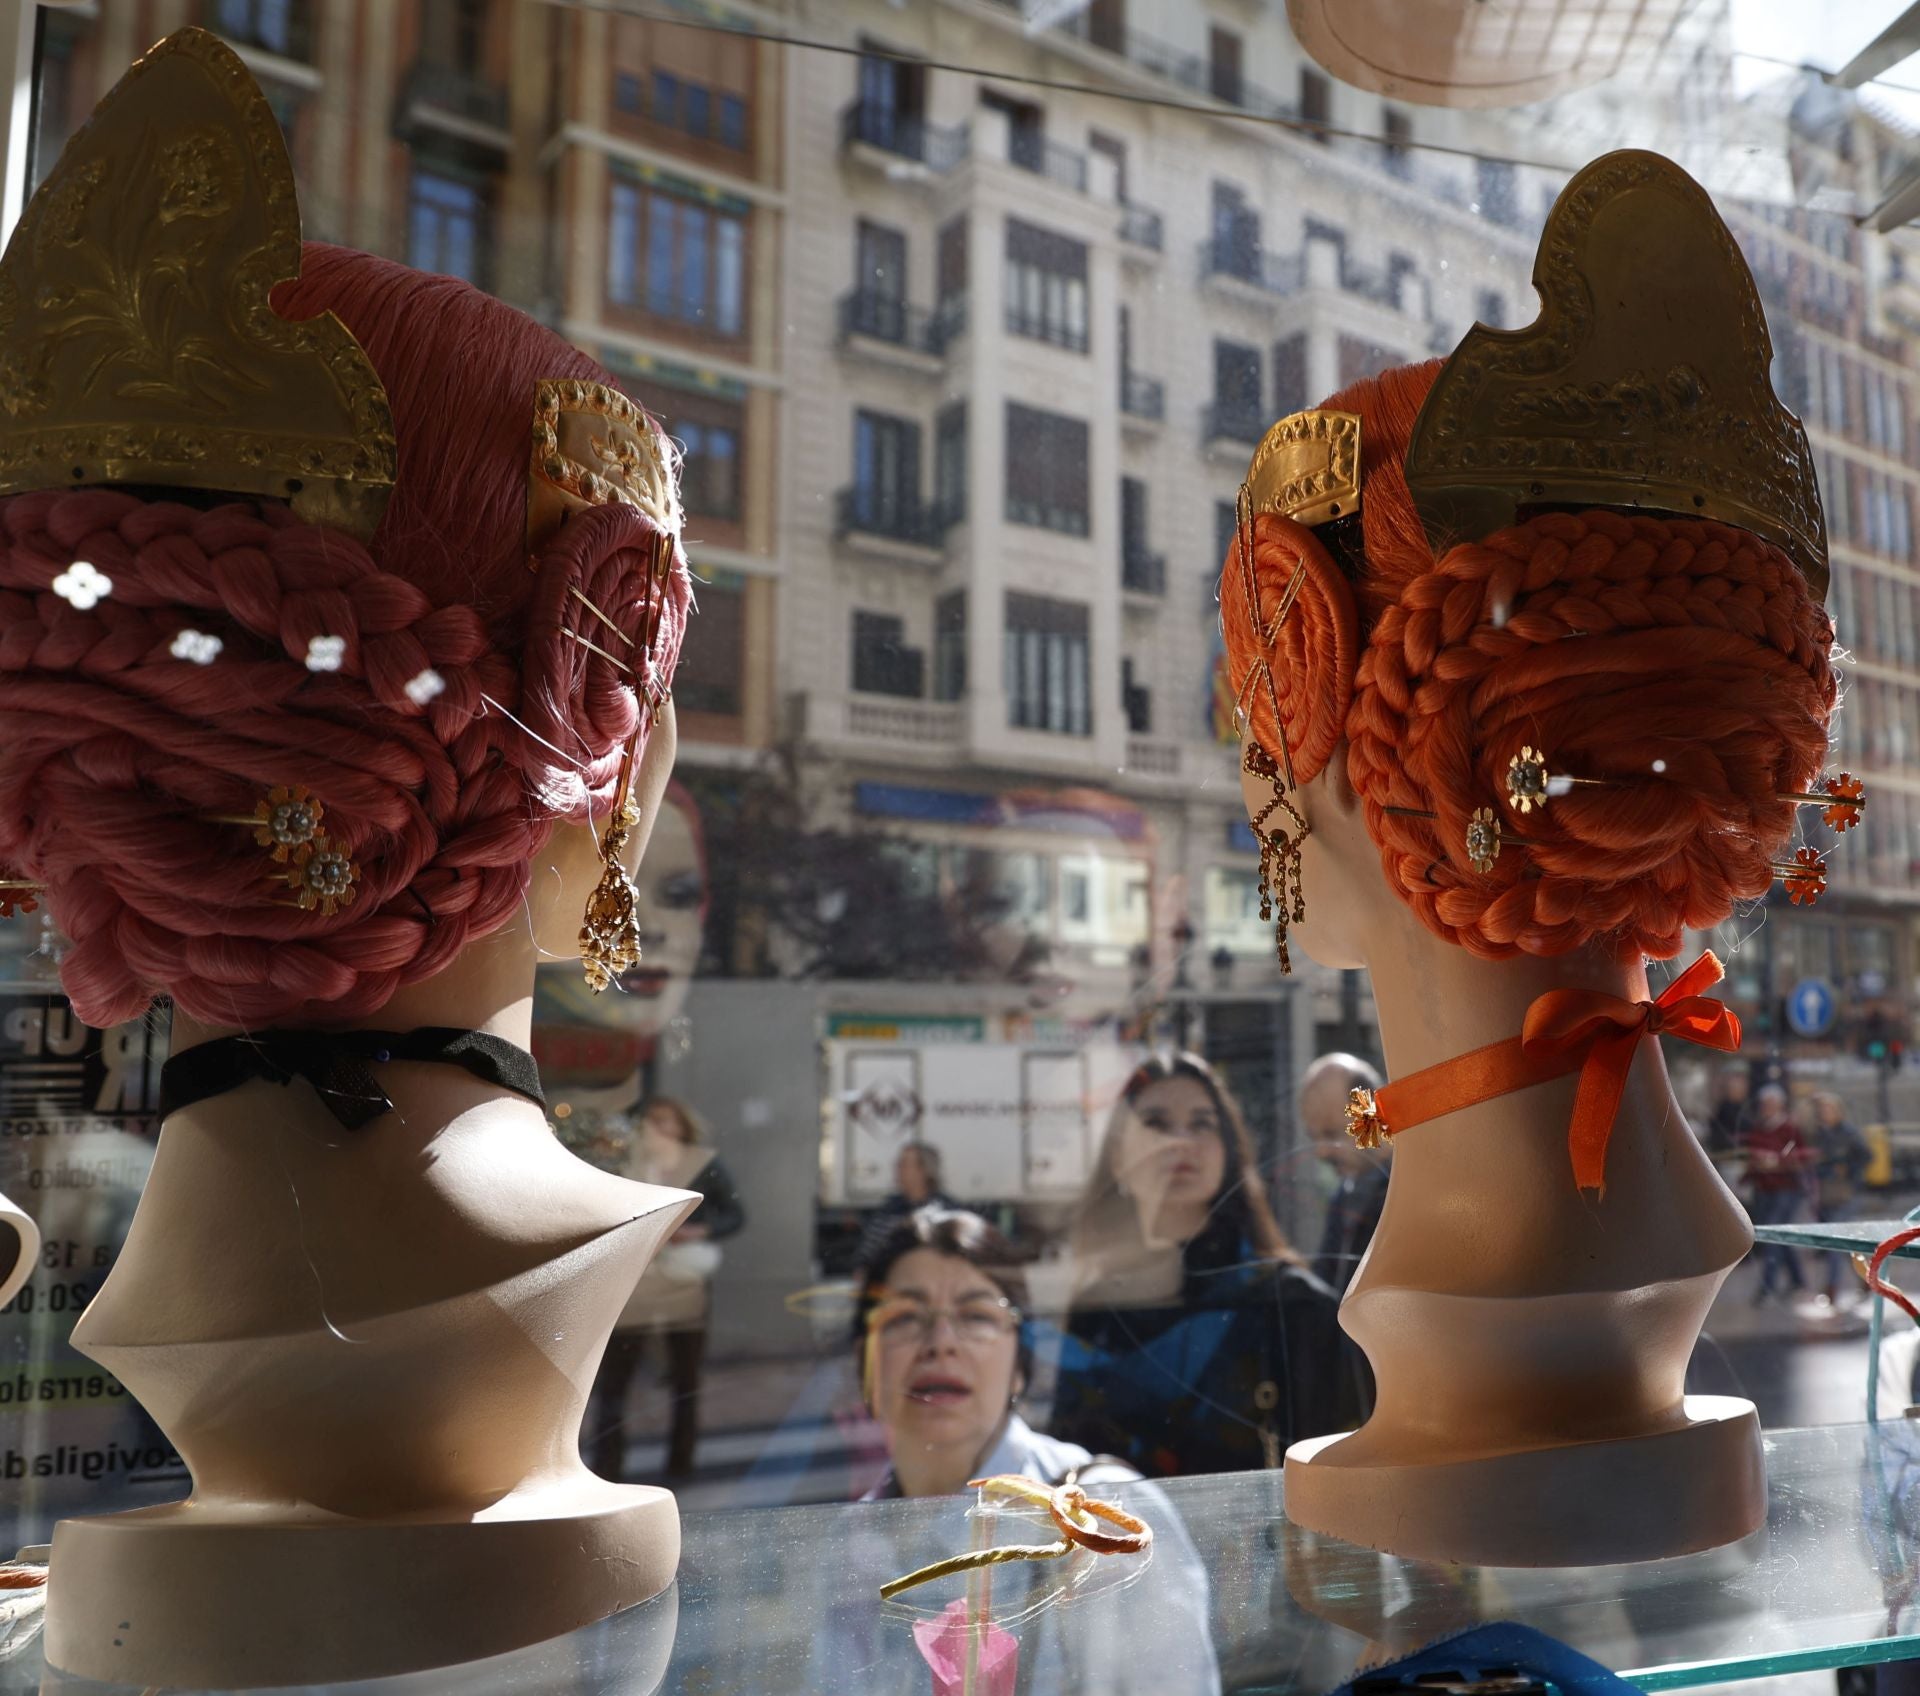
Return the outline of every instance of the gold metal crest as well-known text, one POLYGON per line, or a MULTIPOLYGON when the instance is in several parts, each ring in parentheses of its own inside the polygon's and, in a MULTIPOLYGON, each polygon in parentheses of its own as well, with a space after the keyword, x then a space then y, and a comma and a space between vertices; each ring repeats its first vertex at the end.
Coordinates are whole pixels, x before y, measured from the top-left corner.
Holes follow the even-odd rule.
POLYGON ((679 533, 681 518, 676 481, 662 434, 639 406, 609 386, 577 379, 542 380, 536 388, 527 502, 527 547, 533 553, 559 529, 571 512, 617 503, 636 507, 670 535, 679 533))
POLYGON ((1510 332, 1474 326, 1444 364, 1416 422, 1406 457, 1406 479, 1433 546, 1486 535, 1514 522, 1518 509, 1538 505, 1617 507, 1722 520, 1774 542, 1794 560, 1815 599, 1824 600, 1829 579, 1824 519, 1805 432, 1770 386, 1771 341, 1747 263, 1706 193, 1676 164, 1651 152, 1628 150, 1605 155, 1574 176, 1549 213, 1532 274, 1542 307, 1533 325, 1510 332))
POLYGON ((67 146, 28 206, 0 262, 0 494, 115 482, 185 487, 287 499, 301 517, 370 538, 391 490, 396 464, 394 429, 385 391, 359 344, 332 313, 292 323, 272 311, 270 290, 300 270, 301 227, 293 173, 279 125, 240 58, 213 34, 192 26, 167 37, 133 65, 67 146))
POLYGON ((1360 511, 1360 417, 1354 413, 1309 409, 1280 420, 1269 429, 1251 458, 1245 484, 1254 514, 1271 511, 1310 527, 1360 511))

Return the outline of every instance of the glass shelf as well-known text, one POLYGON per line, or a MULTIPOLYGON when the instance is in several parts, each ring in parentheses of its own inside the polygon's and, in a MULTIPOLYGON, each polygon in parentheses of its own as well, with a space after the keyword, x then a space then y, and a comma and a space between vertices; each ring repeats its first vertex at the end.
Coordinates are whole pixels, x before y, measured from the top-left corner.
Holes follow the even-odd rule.
MULTIPOLYGON (((1756 1226, 1754 1233, 1757 1241, 1784 1245, 1790 1247, 1870 1254, 1887 1238, 1920 1222, 1895 1218, 1883 1220, 1756 1226)), ((1891 1258, 1920 1258, 1920 1239, 1895 1251, 1891 1258)))
MULTIPOLYGON (((1742 1544, 1686 1558, 1618 1567, 1552 1570, 1472 1569, 1407 1562, 1301 1532, 1285 1523, 1276 1474, 1224 1475, 1114 1491, 1156 1523, 1160 1539, 1148 1562, 1117 1557, 997 1568, 990 1612, 1019 1644, 1019 1692, 1172 1696, 1218 1688, 1244 1692, 1325 1691, 1349 1676, 1363 1656, 1400 1652, 1482 1619, 1517 1619, 1557 1636, 1648 1689, 1677 1689, 1776 1673, 1920 1657, 1920 1424, 1899 1421, 1768 1433, 1769 1525, 1742 1544)), ((969 1546, 968 1502, 948 1499, 687 1515, 679 1583, 663 1597, 585 1631, 487 1662, 333 1690, 392 1696, 567 1691, 576 1696, 725 1696, 804 1690, 895 1696, 932 1687, 912 1626, 966 1593, 964 1578, 909 1594, 916 1608, 879 1601, 881 1581, 969 1546)), ((0 1688, 27 1689, 42 1675, 38 1640, 14 1627, 15 1654, 0 1640, 0 1688)), ((1006 1515, 995 1540, 1043 1542, 1047 1532, 1006 1515)), ((96 1692, 107 1687, 53 1677, 47 1690, 96 1692)))

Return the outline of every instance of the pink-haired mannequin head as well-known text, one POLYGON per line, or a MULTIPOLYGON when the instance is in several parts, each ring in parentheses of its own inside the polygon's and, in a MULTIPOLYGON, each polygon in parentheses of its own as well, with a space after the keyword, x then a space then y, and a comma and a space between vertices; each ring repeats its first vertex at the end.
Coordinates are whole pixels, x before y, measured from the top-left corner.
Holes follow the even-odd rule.
MULTIPOLYGON (((656 684, 668 682, 691 611, 685 558, 657 580, 655 523, 625 503, 578 510, 529 554, 527 504, 536 385, 550 378, 611 385, 607 372, 531 320, 464 284, 340 249, 308 245, 302 277, 275 292, 285 318, 334 311, 364 349, 390 398, 399 456, 393 495, 368 545, 265 500, 103 488, 19 496, 0 505, 0 862, 45 885, 52 914, 73 941, 61 969, 77 1010, 93 1022, 125 1019, 170 996, 175 1052, 266 1027, 466 1032, 525 1048, 537 959, 570 952, 600 867, 593 830, 613 809, 623 750, 636 733, 648 630, 656 684), (360 876, 351 904, 303 909, 243 817, 274 787, 308 789, 360 876), (112 585, 90 609, 69 604, 50 584, 82 558, 112 585)), ((73 1673, 145 1684, 230 1687, 377 1676, 507 1650, 651 1596, 673 1576, 679 1525, 669 1494, 598 1480, 578 1459, 580 1414, 607 1335, 647 1260, 698 1198, 597 1173, 559 1147, 533 1100, 451 1063, 396 1060, 379 1071, 393 1110, 347 1132, 307 1084, 254 1078, 172 1112, 123 1254, 73 1338, 128 1383, 189 1463, 193 1503, 60 1526, 63 1596, 48 1618, 49 1660, 73 1673)), ((630 855, 642 852, 673 756, 668 707, 638 755, 630 855)))

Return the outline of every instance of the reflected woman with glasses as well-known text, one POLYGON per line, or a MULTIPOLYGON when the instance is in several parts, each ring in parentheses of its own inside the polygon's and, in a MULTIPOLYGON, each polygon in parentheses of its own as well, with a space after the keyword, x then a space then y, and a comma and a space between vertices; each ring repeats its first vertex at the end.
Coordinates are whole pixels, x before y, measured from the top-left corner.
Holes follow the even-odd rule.
MULTIPOLYGON (((1014 1410, 1031 1377, 1032 1357, 1025 1322, 1028 1294, 1020 1254, 1000 1232, 974 1213, 929 1206, 904 1216, 880 1241, 868 1265, 855 1322, 866 1402, 884 1431, 890 1457, 889 1472, 866 1499, 959 1492, 970 1478, 997 1473, 1018 1474, 1053 1483, 1092 1457, 1033 1430, 1014 1410)), ((1136 1475, 1122 1467, 1104 1475, 1108 1480, 1136 1475)))
POLYGON ((1371 1394, 1364 1361, 1337 1324, 1338 1298, 1287 1242, 1268 1205, 1240 1110, 1209 1064, 1194 1054, 1150 1058, 1132 1073, 1112 1114, 1091 1181, 1071 1227, 1072 1297, 1060 1354, 1052 1427, 1061 1436, 1160 1476, 1277 1467, 1289 1443, 1357 1426, 1371 1394))
MULTIPOLYGON (((1139 1569, 1077 1569, 1070 1560, 999 1573, 994 1591, 1003 1625, 1019 1639, 1018 1689, 1030 1696, 1161 1696, 1170 1691, 1216 1696, 1221 1680, 1212 1641, 1208 1572, 1171 1501, 1130 1466, 1036 1431, 1015 1410, 1033 1369, 1026 1317, 1028 1290, 1018 1250, 976 1213, 936 1206, 923 1207, 899 1220, 876 1252, 861 1291, 855 1329, 866 1402, 885 1433, 891 1468, 865 1500, 954 1494, 974 1477, 1012 1474, 1055 1486, 1072 1477, 1096 1493, 1109 1493, 1154 1525, 1154 1553, 1139 1569), (1132 1578, 1123 1594, 1101 1592, 1132 1578)), ((862 1597, 856 1608, 827 1611, 819 1637, 824 1689, 850 1667, 898 1666, 898 1688, 926 1687, 912 1635, 862 1597)), ((920 1549, 904 1512, 895 1519, 880 1513, 849 1544, 844 1557, 883 1577, 914 1563, 920 1549)))

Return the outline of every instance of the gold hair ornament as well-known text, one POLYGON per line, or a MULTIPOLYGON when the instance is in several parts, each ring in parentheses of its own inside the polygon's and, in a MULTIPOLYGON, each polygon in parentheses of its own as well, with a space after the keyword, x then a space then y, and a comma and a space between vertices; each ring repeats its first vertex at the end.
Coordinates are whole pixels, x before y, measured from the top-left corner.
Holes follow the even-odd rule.
POLYGON ((536 385, 526 512, 527 544, 530 557, 576 512, 613 504, 628 505, 645 515, 658 529, 676 536, 681 528, 681 509, 664 437, 644 411, 615 388, 581 379, 544 379, 536 385))
POLYGON ((332 312, 291 323, 271 309, 269 291, 300 273, 301 225, 292 170, 279 123, 241 59, 211 32, 191 26, 169 36, 136 61, 65 148, 30 202, 0 262, 0 494, 101 484, 143 484, 285 499, 302 519, 371 538, 391 492, 398 457, 386 393, 362 349, 332 312))
POLYGON ((1773 542, 1793 560, 1815 602, 1826 600, 1829 570, 1824 520, 1806 432, 1774 394, 1769 373, 1773 350, 1757 290, 1741 252, 1704 190, 1679 166, 1650 151, 1627 150, 1606 154, 1573 176, 1548 215, 1532 273, 1542 310, 1533 325, 1512 331, 1472 327, 1439 372, 1415 423, 1406 454, 1405 479, 1435 553, 1457 540, 1483 538, 1516 522, 1522 508, 1536 506, 1607 507, 1720 520, 1773 542))
POLYGON ((1290 795, 1298 788, 1270 657, 1305 581, 1305 560, 1297 565, 1270 620, 1260 617, 1252 554, 1253 521, 1260 513, 1275 513, 1311 527, 1359 512, 1361 418, 1351 413, 1312 408, 1275 422, 1257 447, 1236 498, 1236 558, 1251 625, 1263 632, 1267 651, 1242 684, 1234 707, 1244 723, 1247 693, 1263 681, 1280 741, 1279 758, 1250 740, 1243 757, 1243 769, 1270 782, 1274 795, 1251 822, 1260 851, 1259 886, 1261 919, 1276 920, 1276 957, 1283 973, 1291 973, 1288 924, 1305 920, 1300 877, 1301 845, 1311 828, 1290 795), (1284 811, 1298 834, 1266 827, 1276 811, 1284 811))
MULTIPOLYGON (((610 814, 599 844, 604 873, 588 900, 579 939, 583 967, 591 990, 597 994, 642 959, 636 885, 625 864, 628 839, 640 816, 633 792, 640 745, 670 698, 659 682, 654 657, 674 555, 675 536, 664 532, 656 538, 639 672, 640 719, 624 748, 610 814)), ((602 621, 611 624, 599 610, 586 603, 602 621)))

